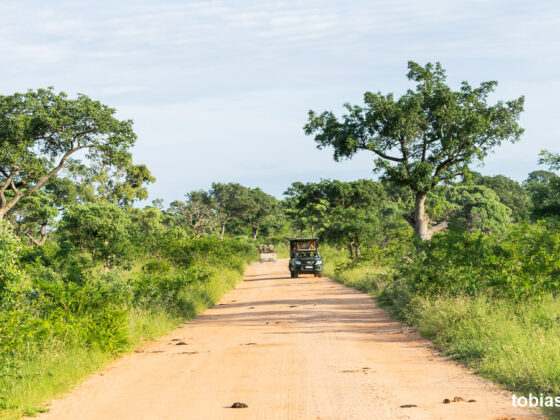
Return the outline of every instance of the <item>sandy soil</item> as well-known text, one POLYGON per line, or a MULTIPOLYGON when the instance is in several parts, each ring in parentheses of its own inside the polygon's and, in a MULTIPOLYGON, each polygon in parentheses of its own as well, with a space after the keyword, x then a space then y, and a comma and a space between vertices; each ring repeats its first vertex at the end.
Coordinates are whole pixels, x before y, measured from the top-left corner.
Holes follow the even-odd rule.
POLYGON ((538 418, 535 413, 513 407, 510 396, 457 364, 439 357, 415 332, 392 320, 366 295, 344 287, 329 279, 306 276, 295 279, 289 277, 286 259, 274 263, 256 263, 248 268, 244 282, 225 296, 219 304, 164 338, 118 360, 105 370, 93 375, 64 399, 52 401, 50 413, 40 415, 41 419, 380 419, 461 419, 538 418), (477 402, 442 402, 457 396, 477 402), (235 402, 246 403, 248 408, 228 408, 235 402))

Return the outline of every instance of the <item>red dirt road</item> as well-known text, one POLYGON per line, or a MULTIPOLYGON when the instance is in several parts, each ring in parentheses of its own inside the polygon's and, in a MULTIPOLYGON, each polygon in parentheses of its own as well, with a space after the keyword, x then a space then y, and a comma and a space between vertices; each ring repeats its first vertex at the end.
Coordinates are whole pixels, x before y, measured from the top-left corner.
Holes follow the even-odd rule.
POLYGON ((53 401, 50 412, 39 416, 42 420, 51 419, 267 419, 462 419, 539 418, 534 412, 513 407, 510 395, 474 375, 455 363, 439 357, 429 347, 429 343, 403 325, 390 319, 368 296, 340 285, 329 279, 306 276, 295 279, 290 278, 286 259, 275 263, 252 264, 248 269, 244 281, 224 297, 219 304, 167 336, 143 348, 141 352, 122 357, 105 370, 92 376, 65 398, 53 401), (442 400, 457 396, 477 402, 454 402, 445 405, 442 400), (249 408, 228 409, 234 402, 245 402, 249 408))

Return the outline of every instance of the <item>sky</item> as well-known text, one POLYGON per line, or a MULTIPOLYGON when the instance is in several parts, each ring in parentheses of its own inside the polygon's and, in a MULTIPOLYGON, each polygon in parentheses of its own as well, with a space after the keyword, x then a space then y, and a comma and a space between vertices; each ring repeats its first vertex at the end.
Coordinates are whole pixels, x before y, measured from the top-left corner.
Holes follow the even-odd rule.
POLYGON ((413 86, 406 78, 408 60, 422 64, 439 61, 447 71, 449 84, 456 89, 464 79, 475 85, 488 79, 500 82, 491 101, 526 96, 525 109, 520 122, 525 132, 519 143, 503 145, 486 158, 484 166, 473 168, 487 175, 503 174, 521 182, 531 171, 544 168, 537 164, 540 149, 560 152, 559 138, 560 82, 560 3, 556 1, 478 0, 409 0, 194 1, 149 0, 93 1, 0 1, 0 95, 51 86, 72 96, 81 92, 116 109, 118 118, 133 120, 138 139, 133 151, 135 163, 145 163, 158 180, 149 187, 150 199, 162 198, 166 203, 183 197, 189 190, 208 189, 212 182, 236 182, 261 189, 280 198, 292 181, 312 182, 325 178, 347 180, 372 177, 374 155, 365 151, 344 162, 333 162, 331 149, 317 150, 313 139, 302 132, 308 110, 342 112, 343 103, 361 104, 365 91, 401 94, 413 86))

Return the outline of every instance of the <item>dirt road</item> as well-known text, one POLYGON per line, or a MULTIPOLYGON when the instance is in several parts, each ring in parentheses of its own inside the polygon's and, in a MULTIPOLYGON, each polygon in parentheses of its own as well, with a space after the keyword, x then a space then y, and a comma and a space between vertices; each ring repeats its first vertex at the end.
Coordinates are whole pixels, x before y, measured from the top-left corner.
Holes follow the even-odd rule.
POLYGON ((438 357, 418 335, 390 318, 366 295, 344 287, 326 278, 302 277, 295 279, 289 277, 286 259, 275 263, 255 264, 249 267, 244 282, 224 297, 221 303, 166 337, 143 348, 141 352, 122 357, 107 369, 90 377, 66 398, 54 401, 50 412, 39 417, 46 419, 351 419, 461 419, 534 418, 535 413, 514 408, 508 395, 454 363, 438 357), (454 402, 445 405, 442 400, 457 396, 477 402, 454 402), (249 408, 228 409, 234 402, 245 402, 249 408))

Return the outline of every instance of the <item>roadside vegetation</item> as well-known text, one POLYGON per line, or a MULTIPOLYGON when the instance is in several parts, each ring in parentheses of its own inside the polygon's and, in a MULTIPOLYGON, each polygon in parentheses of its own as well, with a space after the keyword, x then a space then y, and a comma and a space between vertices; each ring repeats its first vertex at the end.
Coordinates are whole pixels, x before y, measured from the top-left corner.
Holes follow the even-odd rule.
POLYGON ((146 185, 155 181, 146 166, 133 164, 131 151, 135 138, 131 121, 120 121, 114 118, 115 111, 82 95, 75 99, 49 89, 0 97, 0 309, 0 418, 19 418, 47 410, 43 402, 69 389, 87 375, 105 365, 117 355, 165 333, 212 305, 241 279, 246 265, 257 257, 256 235, 274 229, 276 222, 269 217, 278 208, 277 200, 257 189, 249 189, 236 184, 214 184, 210 192, 189 192, 186 201, 175 201, 165 210, 159 201, 142 209, 131 206, 135 201, 147 198, 146 185))
MULTIPOLYGON (((556 397, 560 392, 560 355, 558 351, 560 327, 560 265, 559 260, 560 178, 554 171, 560 170, 560 155, 542 150, 540 162, 551 169, 532 172, 522 184, 501 175, 483 176, 467 167, 503 141, 516 141, 523 131, 515 123, 523 107, 523 98, 487 106, 485 98, 497 83, 488 82, 473 90, 465 81, 458 92, 454 92, 444 84, 445 74, 438 65, 422 67, 410 62, 408 79, 419 82, 415 91, 411 90, 398 100, 389 95, 365 93, 363 107, 347 105, 347 114, 338 120, 330 111, 319 114, 310 111, 306 134, 314 134, 318 147, 333 146, 335 160, 351 156, 359 150, 369 150, 378 156, 374 169, 382 173, 381 182, 387 195, 378 214, 380 228, 372 232, 356 225, 356 241, 326 250, 325 274, 346 285, 369 293, 396 317, 414 326, 444 354, 473 368, 476 372, 518 394, 556 397), (407 230, 392 216, 394 210, 412 229, 407 230)), ((328 237, 331 222, 328 217, 323 226, 313 226, 319 236, 328 237)), ((560 418, 560 409, 551 406, 542 410, 553 418, 560 418)), ((337 205, 331 201, 326 208, 337 205)))
POLYGON ((0 97, 0 407, 0 417, 16 418, 46 410, 42 403, 65 391, 118 355, 165 333, 210 306, 241 279, 246 264, 256 258, 259 244, 275 245, 278 257, 288 257, 286 242, 289 237, 320 237, 325 274, 348 286, 372 294, 382 306, 432 340, 443 353, 474 368, 479 373, 517 393, 560 395, 560 303, 559 299, 560 203, 560 156, 543 150, 540 163, 549 168, 530 173, 523 184, 501 175, 485 176, 471 169, 499 144, 517 141, 524 132, 517 122, 523 109, 523 97, 490 105, 486 103, 497 82, 486 82, 475 88, 464 82, 456 92, 445 84, 445 71, 438 65, 409 63, 408 78, 417 85, 400 98, 366 92, 363 106, 346 106, 347 114, 339 119, 332 112, 310 113, 304 131, 314 137, 318 147, 333 147, 335 159, 350 158, 360 150, 374 153, 373 169, 381 175, 378 180, 295 182, 288 186, 281 201, 261 190, 234 183, 213 183, 207 190, 191 191, 168 205, 158 199, 140 209, 136 203, 148 198, 147 185, 156 181, 145 165, 133 163, 132 150, 135 139, 131 121, 117 121, 114 110, 83 95, 73 99, 49 89, 0 97))

